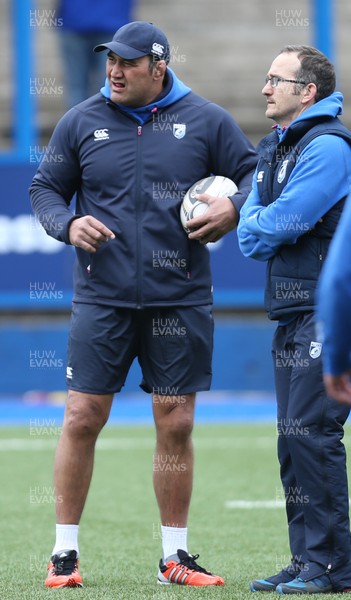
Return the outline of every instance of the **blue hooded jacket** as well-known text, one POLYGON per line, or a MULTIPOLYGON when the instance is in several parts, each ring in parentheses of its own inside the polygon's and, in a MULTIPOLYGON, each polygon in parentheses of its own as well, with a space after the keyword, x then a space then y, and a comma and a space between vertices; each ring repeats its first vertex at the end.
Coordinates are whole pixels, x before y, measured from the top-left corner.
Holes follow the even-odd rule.
MULTIPOLYGON (((341 213, 343 200, 348 193, 351 181, 351 134, 335 118, 342 110, 342 95, 337 92, 318 102, 304 112, 276 137, 269 154, 273 159, 263 157, 258 164, 253 182, 253 189, 241 211, 238 229, 239 245, 244 255, 260 260, 268 260, 265 304, 269 317, 283 321, 300 311, 313 310, 315 302, 314 292, 321 268, 327 253, 329 244, 341 213), (322 134, 310 141, 297 157, 294 150, 300 139, 317 124, 322 134), (346 139, 330 131, 338 130, 346 139)), ((261 148, 265 146, 264 141, 272 143, 272 133, 261 143, 261 148)))
POLYGON ((339 375, 351 369, 351 195, 350 193, 338 227, 331 244, 328 256, 323 269, 317 291, 317 321, 320 339, 323 344, 323 363, 325 372, 332 375, 339 375))
POLYGON ((167 69, 168 82, 161 97, 146 107, 131 109, 117 105, 110 100, 107 88, 71 109, 58 123, 31 186, 30 192, 33 209, 49 235, 68 244, 69 240, 68 229, 73 218, 86 215, 93 215, 115 233, 115 239, 101 246, 94 255, 78 248, 74 274, 74 301, 138 308, 159 305, 198 305, 212 303, 212 285, 208 249, 197 241, 189 240, 181 225, 179 215, 181 200, 193 183, 212 174, 224 175, 234 180, 240 189, 231 200, 239 211, 250 190, 253 172, 257 163, 257 156, 252 146, 231 116, 218 106, 195 94, 175 77, 171 70, 167 69), (76 192, 76 215, 71 212, 70 203, 76 192))

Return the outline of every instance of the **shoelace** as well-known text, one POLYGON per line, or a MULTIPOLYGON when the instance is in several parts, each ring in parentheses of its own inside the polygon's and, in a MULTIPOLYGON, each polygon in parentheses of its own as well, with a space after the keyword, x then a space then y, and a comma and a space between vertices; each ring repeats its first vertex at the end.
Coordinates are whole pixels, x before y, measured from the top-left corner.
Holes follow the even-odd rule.
POLYGON ((213 575, 205 569, 198 565, 195 561, 199 558, 199 554, 195 554, 197 555, 189 555, 180 560, 179 563, 180 564, 195 571, 207 574, 208 575, 213 575))
POLYGON ((286 573, 294 575, 297 577, 299 576, 297 575, 301 572, 302 566, 303 565, 296 563, 291 563, 281 571, 281 573, 288 572, 286 573))
POLYGON ((53 564, 54 568, 54 571, 56 575, 69 575, 73 573, 77 568, 77 563, 76 559, 68 558, 64 558, 53 564))

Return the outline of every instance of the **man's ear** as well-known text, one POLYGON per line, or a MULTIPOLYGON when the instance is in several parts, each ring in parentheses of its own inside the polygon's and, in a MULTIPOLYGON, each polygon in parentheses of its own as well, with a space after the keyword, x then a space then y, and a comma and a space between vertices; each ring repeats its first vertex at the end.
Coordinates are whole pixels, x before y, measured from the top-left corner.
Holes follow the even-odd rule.
POLYGON ((162 60, 155 62, 155 64, 153 70, 154 79, 163 79, 164 76, 166 71, 167 66, 165 61, 163 60, 162 60))
POLYGON ((312 83, 307 84, 303 90, 302 95, 302 102, 305 104, 311 102, 313 102, 312 103, 316 101, 315 98, 317 94, 317 88, 316 84, 311 82, 312 83))

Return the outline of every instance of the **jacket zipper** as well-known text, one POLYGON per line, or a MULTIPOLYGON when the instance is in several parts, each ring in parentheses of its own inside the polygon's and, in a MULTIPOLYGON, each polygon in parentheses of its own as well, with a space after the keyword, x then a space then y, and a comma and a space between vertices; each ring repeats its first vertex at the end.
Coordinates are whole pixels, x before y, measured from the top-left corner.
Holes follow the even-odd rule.
POLYGON ((323 266, 323 259, 322 248, 322 244, 320 240, 319 243, 319 271, 320 273, 323 266))
MULTIPOLYGON (((136 162, 137 168, 136 175, 136 188, 137 192, 136 201, 136 234, 137 254, 136 258, 137 262, 137 291, 137 309, 142 309, 142 272, 141 274, 142 266, 142 248, 141 241, 142 237, 141 218, 141 181, 140 183, 141 175, 141 171, 138 167, 140 163, 141 153, 141 140, 137 142, 136 162)), ((137 125, 137 136, 140 140, 142 133, 142 125, 137 125)))

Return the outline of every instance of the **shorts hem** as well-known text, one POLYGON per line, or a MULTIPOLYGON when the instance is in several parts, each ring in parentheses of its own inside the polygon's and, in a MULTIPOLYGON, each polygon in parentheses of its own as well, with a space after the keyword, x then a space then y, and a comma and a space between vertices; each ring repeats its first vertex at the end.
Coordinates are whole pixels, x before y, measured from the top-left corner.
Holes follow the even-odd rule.
MULTIPOLYGON (((204 392, 209 391, 211 390, 211 386, 196 386, 191 388, 191 391, 189 388, 185 388, 185 390, 182 390, 177 388, 177 394, 159 394, 162 395, 169 396, 173 395, 175 396, 195 394, 199 392, 204 392)), ((149 394, 153 394, 153 389, 157 389, 158 388, 153 388, 146 384, 141 383, 139 386, 143 391, 149 394)), ((163 390, 162 389, 163 386, 159 386, 159 389, 163 390)), ((167 386, 165 386, 165 389, 167 389, 167 386)))
POLYGON ((76 391, 83 394, 100 395, 107 395, 116 394, 120 392, 123 386, 115 391, 110 391, 112 390, 106 391, 97 391, 87 390, 86 388, 82 389, 78 387, 74 387, 69 385, 67 385, 67 389, 70 391, 76 391))

